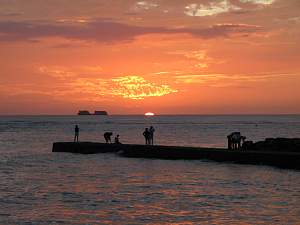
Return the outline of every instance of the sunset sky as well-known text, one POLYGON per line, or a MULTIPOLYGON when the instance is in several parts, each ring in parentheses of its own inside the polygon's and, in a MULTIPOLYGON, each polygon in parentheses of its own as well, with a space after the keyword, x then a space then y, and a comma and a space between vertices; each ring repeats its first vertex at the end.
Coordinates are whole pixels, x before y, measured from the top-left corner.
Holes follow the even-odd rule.
POLYGON ((75 114, 80 109, 93 110, 106 110, 112 114, 138 114, 152 111, 158 114, 216 114, 241 113, 254 114, 300 113, 300 0, 148 0, 144 1, 130 0, 0 0, 0 114, 75 114))

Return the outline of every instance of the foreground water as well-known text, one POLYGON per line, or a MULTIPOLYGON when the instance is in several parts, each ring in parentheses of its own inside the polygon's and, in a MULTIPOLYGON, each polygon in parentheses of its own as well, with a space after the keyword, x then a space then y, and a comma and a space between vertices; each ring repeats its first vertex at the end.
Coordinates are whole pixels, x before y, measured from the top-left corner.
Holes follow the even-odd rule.
POLYGON ((250 139, 255 140, 276 136, 291 137, 300 137, 300 116, 163 116, 147 118, 141 116, 81 117, 66 116, 62 117, 0 117, 0 224, 143 224, 300 224, 300 171, 284 170, 271 167, 218 163, 202 160, 193 161, 177 160, 132 159, 119 157, 113 154, 81 155, 62 153, 51 153, 51 145, 53 141, 72 141, 74 124, 79 124, 81 131, 80 140, 103 141, 103 131, 112 131, 121 135, 121 141, 128 143, 144 143, 141 133, 145 126, 154 125, 156 129, 156 140, 157 144, 224 147, 226 143, 226 135, 232 131, 239 130, 250 139))

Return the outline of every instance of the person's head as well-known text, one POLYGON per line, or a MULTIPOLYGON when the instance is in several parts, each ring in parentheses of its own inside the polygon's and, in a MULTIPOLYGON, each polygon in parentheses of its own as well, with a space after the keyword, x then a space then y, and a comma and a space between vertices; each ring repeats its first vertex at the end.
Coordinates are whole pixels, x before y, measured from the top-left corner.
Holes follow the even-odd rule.
POLYGON ((148 131, 148 128, 145 128, 145 131, 148 131))
POLYGON ((150 126, 150 129, 153 129, 153 126, 150 126))
POLYGON ((116 136, 119 137, 119 135, 116 136))
POLYGON ((75 125, 76 128, 78 128, 78 125, 75 125))

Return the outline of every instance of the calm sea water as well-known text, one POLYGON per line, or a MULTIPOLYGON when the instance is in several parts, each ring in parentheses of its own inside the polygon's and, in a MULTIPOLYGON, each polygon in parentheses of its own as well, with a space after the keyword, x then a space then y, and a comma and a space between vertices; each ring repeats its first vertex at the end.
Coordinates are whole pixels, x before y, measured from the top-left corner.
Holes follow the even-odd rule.
POLYGON ((174 145, 226 147, 226 135, 233 131, 240 131, 251 140, 261 140, 267 137, 300 137, 300 116, 156 116, 152 117, 136 116, 13 116, 1 116, 0 124, 0 224, 204 224, 300 224, 300 171, 286 170, 264 166, 241 165, 200 160, 191 161, 183 160, 162 160, 125 158, 112 154, 80 155, 65 153, 52 153, 51 149, 53 141, 72 141, 74 125, 78 124, 80 128, 80 141, 103 141, 103 132, 110 131, 120 135, 122 143, 143 143, 142 131, 146 127, 152 125, 156 128, 155 139, 156 144, 174 145))

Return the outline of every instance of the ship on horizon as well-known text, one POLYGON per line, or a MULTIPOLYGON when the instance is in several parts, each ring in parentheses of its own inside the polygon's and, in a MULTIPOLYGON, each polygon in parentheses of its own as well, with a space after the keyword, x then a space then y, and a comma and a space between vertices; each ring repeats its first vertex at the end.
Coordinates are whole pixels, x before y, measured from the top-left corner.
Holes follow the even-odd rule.
POLYGON ((78 115, 104 115, 108 115, 107 111, 94 111, 94 113, 93 114, 91 113, 87 110, 79 110, 78 115))

